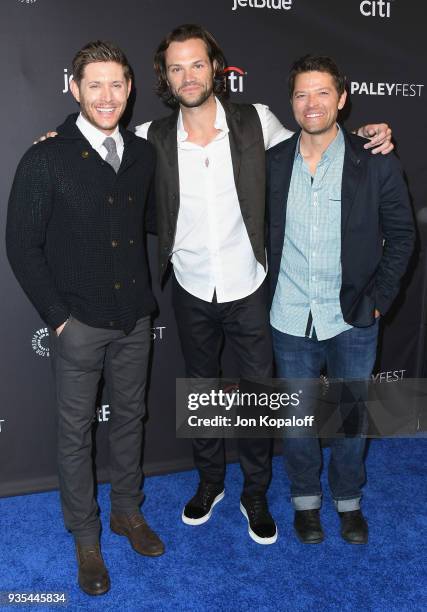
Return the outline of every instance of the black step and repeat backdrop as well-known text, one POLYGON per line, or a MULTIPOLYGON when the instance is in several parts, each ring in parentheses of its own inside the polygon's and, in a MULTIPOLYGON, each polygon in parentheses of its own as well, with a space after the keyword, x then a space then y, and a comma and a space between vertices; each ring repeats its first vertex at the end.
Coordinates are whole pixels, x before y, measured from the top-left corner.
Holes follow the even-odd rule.
MULTIPOLYGON (((129 127, 168 113, 154 94, 153 53, 162 37, 177 24, 188 22, 201 23, 215 34, 227 55, 229 91, 233 100, 266 103, 288 128, 294 127, 286 92, 286 76, 291 60, 308 52, 333 55, 346 73, 351 94, 351 108, 346 127, 352 128, 370 122, 387 121, 393 128, 398 151, 408 179, 419 230, 419 245, 398 304, 383 322, 381 348, 375 375, 390 382, 405 377, 421 375, 424 369, 424 324, 425 296, 424 229, 427 222, 427 162, 426 63, 425 27, 427 11, 423 2, 414 0, 160 0, 2 0, 0 6, 1 110, 0 217, 2 229, 0 248, 1 304, 0 309, 0 497, 56 487, 55 409, 51 382, 47 330, 17 284, 8 266, 3 239, 9 190, 18 161, 35 137, 58 125, 76 106, 69 92, 70 63, 75 51, 88 41, 99 38, 115 41, 127 54, 136 74, 136 96, 129 127)), ((145 471, 149 474, 191 468, 190 442, 175 438, 175 378, 184 372, 171 306, 169 286, 162 292, 157 284, 156 239, 150 237, 149 249, 155 289, 161 312, 153 324, 153 359, 148 403, 149 413, 146 436, 145 471)), ((99 406, 97 439, 99 475, 105 478, 108 459, 106 436, 110 407, 104 398, 99 406)))

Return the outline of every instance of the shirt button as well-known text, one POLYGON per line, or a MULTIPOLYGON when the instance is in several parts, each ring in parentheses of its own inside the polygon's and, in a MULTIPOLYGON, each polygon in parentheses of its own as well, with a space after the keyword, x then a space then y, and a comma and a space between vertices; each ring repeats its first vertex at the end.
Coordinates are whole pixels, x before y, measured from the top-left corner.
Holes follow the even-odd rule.
POLYGON ((133 198, 130 194, 128 197, 128 201, 131 202, 133 202, 133 198))
POLYGON ((132 279, 132 284, 136 284, 136 279, 132 279))
POLYGON ((118 245, 118 241, 116 240, 112 240, 111 244, 113 248, 116 248, 118 245))
POLYGON ((114 321, 110 321, 109 324, 110 327, 114 327, 115 325, 114 321))
POLYGON ((312 277, 313 282, 314 281, 316 280, 316 276, 314 274, 312 277))
POLYGON ((121 283, 119 282, 115 282, 114 287, 117 291, 118 290, 121 288, 121 283))
POLYGON ((134 240, 132 239, 130 239, 129 242, 130 245, 133 245, 134 244, 134 240))
POLYGON ((313 228, 314 231, 317 231, 318 229, 317 225, 316 227, 315 225, 313 228))
POLYGON ((113 204, 114 200, 113 196, 109 196, 107 200, 109 204, 113 204))
POLYGON ((315 298, 313 298, 312 301, 313 304, 317 304, 315 303, 317 302, 315 298))

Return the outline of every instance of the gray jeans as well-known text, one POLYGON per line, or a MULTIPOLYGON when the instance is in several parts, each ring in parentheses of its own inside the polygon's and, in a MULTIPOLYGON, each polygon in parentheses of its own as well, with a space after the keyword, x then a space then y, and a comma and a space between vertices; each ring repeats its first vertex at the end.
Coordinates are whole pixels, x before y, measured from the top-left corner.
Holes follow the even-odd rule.
POLYGON ((95 414, 95 406, 99 382, 103 373, 110 401, 109 440, 109 455, 112 511, 129 514, 137 510, 143 498, 141 487, 142 478, 141 459, 147 370, 151 346, 151 321, 149 316, 138 320, 134 329, 127 335, 121 331, 90 327, 73 318, 68 321, 59 337, 51 329, 50 344, 58 414, 58 466, 61 500, 65 525, 80 543, 94 543, 99 539, 100 523, 94 489, 92 450, 92 430, 95 414))

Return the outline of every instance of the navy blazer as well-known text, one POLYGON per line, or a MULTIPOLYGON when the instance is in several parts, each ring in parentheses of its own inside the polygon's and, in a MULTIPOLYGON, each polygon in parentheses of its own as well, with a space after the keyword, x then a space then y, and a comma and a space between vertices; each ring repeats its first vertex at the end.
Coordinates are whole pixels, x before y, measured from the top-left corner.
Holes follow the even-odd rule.
MULTIPOLYGON (((374 155, 363 147, 367 140, 344 131, 345 149, 341 196, 341 250, 342 280, 340 300, 343 317, 348 324, 358 327, 370 326, 374 321, 374 309, 378 309, 383 316, 387 312, 399 290, 400 281, 407 267, 414 244, 414 227, 408 192, 399 163, 394 154, 374 155)), ((285 234, 287 201, 299 131, 291 138, 268 150, 267 155, 267 249, 269 268, 271 304, 277 284, 285 234)))

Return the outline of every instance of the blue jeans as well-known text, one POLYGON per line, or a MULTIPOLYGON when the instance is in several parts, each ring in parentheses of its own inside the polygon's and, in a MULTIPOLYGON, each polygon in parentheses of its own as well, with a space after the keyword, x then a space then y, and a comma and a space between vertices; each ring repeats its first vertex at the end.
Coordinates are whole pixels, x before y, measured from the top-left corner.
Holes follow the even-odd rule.
MULTIPOLYGON (((330 339, 321 341, 304 337, 295 337, 272 328, 277 377, 281 378, 308 379, 317 379, 326 364, 328 378, 333 379, 369 379, 375 363, 378 333, 378 319, 373 325, 365 328, 352 328, 330 339)), ((322 456, 319 438, 309 438, 288 437, 283 440, 284 447, 285 467, 290 481, 292 502, 295 510, 304 510, 321 508, 321 494, 320 475, 322 464, 322 456)), ((365 481, 364 455, 365 447, 365 438, 359 437, 332 439, 328 476, 330 489, 338 511, 343 512, 360 508, 361 489, 365 481)))

